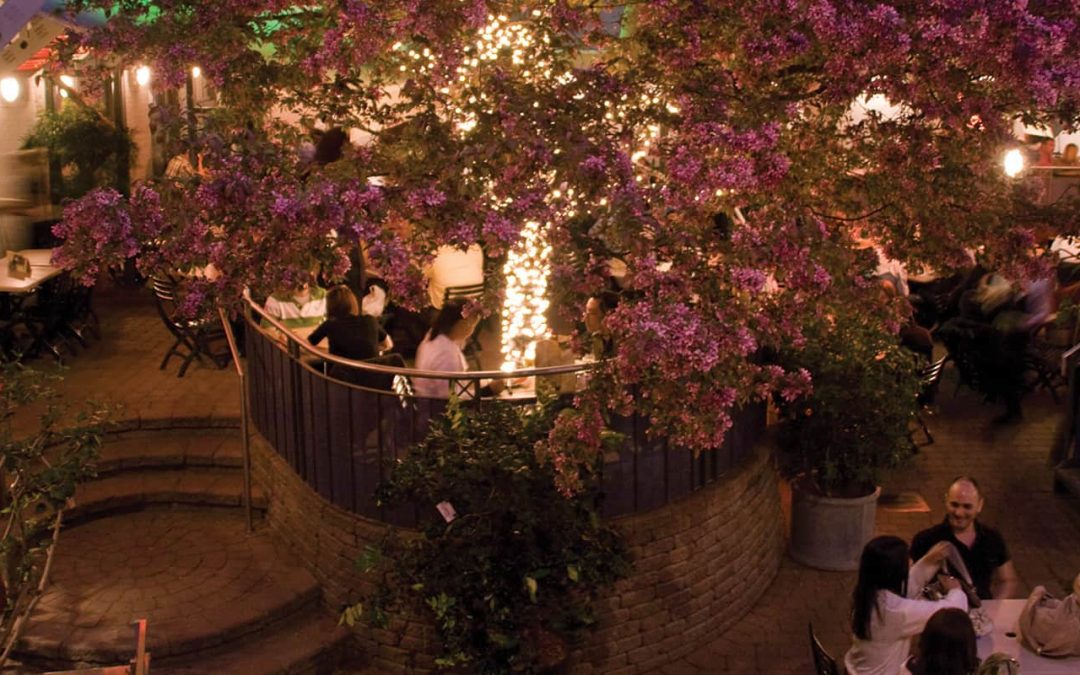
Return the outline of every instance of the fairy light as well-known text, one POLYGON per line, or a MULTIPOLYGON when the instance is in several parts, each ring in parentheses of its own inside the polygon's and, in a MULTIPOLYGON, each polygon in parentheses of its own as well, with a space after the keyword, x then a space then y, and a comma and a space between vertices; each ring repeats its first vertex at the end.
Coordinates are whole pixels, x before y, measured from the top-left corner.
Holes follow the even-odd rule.
POLYGON ((506 293, 502 316, 502 349, 504 356, 503 370, 508 370, 532 364, 535 360, 536 342, 549 336, 545 315, 549 305, 547 294, 551 247, 547 240, 548 228, 535 221, 528 221, 522 230, 521 238, 509 253, 504 268, 506 279, 506 293))
MULTIPOLYGON (((530 21, 510 21, 507 16, 490 14, 487 21, 463 48, 459 60, 438 86, 442 109, 455 135, 463 139, 479 130, 481 122, 493 114, 496 102, 484 88, 480 70, 492 64, 515 71, 517 77, 543 85, 570 87, 578 80, 575 72, 553 62, 548 52, 552 37, 542 31, 535 31, 530 21)), ((556 211, 549 222, 528 221, 523 225, 520 238, 509 251, 503 270, 506 280, 505 300, 502 310, 502 336, 503 370, 511 370, 534 365, 537 341, 550 336, 545 316, 550 302, 547 298, 551 250, 547 235, 554 222, 575 216, 581 209, 575 187, 564 184, 556 185, 552 174, 548 179, 550 187, 546 201, 556 211)), ((631 157, 638 182, 650 173, 649 158, 662 134, 660 124, 635 124, 633 110, 652 111, 647 117, 680 112, 660 87, 653 86, 634 96, 614 95, 603 102, 603 114, 608 124, 629 132, 631 157)), ((399 42, 394 44, 399 70, 421 77, 434 75, 440 65, 431 49, 399 42)), ((508 206, 491 194, 494 186, 488 185, 487 204, 496 211, 508 206)), ((575 100, 583 100, 587 94, 583 91, 572 94, 575 100)), ((600 198, 596 204, 602 208, 609 206, 607 198, 600 198)), ((561 148, 552 148, 552 155, 561 155, 561 148)), ((539 101, 533 101, 532 108, 541 108, 539 101)), ((541 17, 537 9, 531 16, 541 17)))

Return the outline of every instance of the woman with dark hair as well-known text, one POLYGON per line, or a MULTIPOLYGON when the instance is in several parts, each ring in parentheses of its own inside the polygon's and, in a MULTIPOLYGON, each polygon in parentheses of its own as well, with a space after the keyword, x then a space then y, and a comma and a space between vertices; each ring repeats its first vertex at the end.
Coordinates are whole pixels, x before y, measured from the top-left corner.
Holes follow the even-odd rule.
POLYGON ((359 314, 359 307, 355 295, 347 286, 339 285, 331 288, 326 294, 326 309, 327 319, 312 332, 308 339, 311 344, 316 345, 324 338, 328 338, 330 353, 336 356, 358 360, 370 359, 378 355, 380 347, 389 348, 387 337, 383 334, 375 318, 359 314))
POLYGON ((975 675, 979 665, 974 627, 969 615, 961 609, 947 608, 936 611, 926 625, 919 639, 916 655, 909 659, 900 675, 975 675))
MULTIPOLYGON (((468 371, 468 366, 462 348, 478 324, 480 318, 477 314, 465 318, 461 303, 450 302, 443 305, 426 336, 416 350, 415 369, 454 373, 468 371)), ((422 397, 435 398, 450 398, 452 380, 421 378, 414 378, 413 385, 415 394, 422 397)), ((455 386, 454 391, 460 398, 470 398, 474 393, 466 386, 455 386)), ((496 393, 501 387, 501 383, 496 381, 481 390, 481 394, 496 393)))
POLYGON ((909 565, 909 550, 905 541, 895 536, 880 536, 870 541, 864 549, 861 557, 857 583, 853 596, 852 621, 853 645, 844 658, 847 675, 892 675, 900 671, 908 657, 910 638, 920 633, 931 616, 940 609, 951 607, 967 610, 967 598, 958 581, 950 577, 943 578, 941 584, 948 592, 942 600, 934 601, 917 599, 923 587, 932 580, 948 553, 949 544, 943 542, 936 545, 921 559, 913 565, 909 565))

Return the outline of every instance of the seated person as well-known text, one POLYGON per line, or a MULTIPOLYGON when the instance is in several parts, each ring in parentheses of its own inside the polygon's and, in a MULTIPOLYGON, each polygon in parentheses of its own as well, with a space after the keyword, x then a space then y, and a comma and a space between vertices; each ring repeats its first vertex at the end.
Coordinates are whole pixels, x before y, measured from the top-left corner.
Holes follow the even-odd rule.
POLYGON ((919 638, 916 654, 909 659, 901 671, 901 675, 973 675, 979 666, 974 625, 967 612, 957 608, 945 608, 937 611, 929 620, 919 638))
POLYGON ((614 352, 614 343, 612 335, 604 323, 604 317, 618 306, 619 295, 611 291, 605 290, 599 294, 591 297, 586 302, 583 320, 588 340, 588 353, 597 359, 609 358, 614 352))
POLYGON ((870 540, 861 554, 857 583, 853 596, 851 619, 853 644, 843 659, 847 675, 891 675, 899 672, 908 658, 911 638, 921 633, 928 620, 939 610, 951 607, 967 612, 968 600, 958 581, 951 577, 941 578, 941 584, 947 594, 940 600, 919 599, 920 590, 935 576, 948 553, 948 547, 943 544, 931 548, 914 564, 909 563, 908 548, 904 541, 894 536, 880 536, 870 540))
POLYGON ((1063 152, 1057 164, 1065 166, 1080 166, 1080 153, 1078 153, 1079 147, 1074 143, 1069 143, 1064 147, 1063 152))
POLYGON ((383 333, 374 317, 359 314, 358 302, 352 291, 346 285, 338 285, 330 289, 326 296, 326 311, 327 319, 308 336, 308 341, 314 346, 326 338, 329 342, 329 351, 333 355, 356 360, 370 359, 378 355, 381 349, 390 348, 389 338, 383 333))
MULTIPOLYGON (((264 307, 266 312, 278 320, 289 330, 301 338, 307 338, 326 318, 326 290, 318 286, 312 287, 306 282, 291 291, 273 293, 267 298, 264 307)), ((284 341, 286 336, 277 336, 284 341)))
POLYGON ((483 285, 484 281, 484 255, 480 245, 474 244, 465 250, 452 246, 441 246, 437 251, 434 258, 425 273, 429 280, 428 290, 431 306, 440 309, 443 305, 446 288, 483 285))
POLYGON ((365 294, 362 298, 361 303, 361 313, 365 315, 377 318, 382 316, 387 304, 388 298, 388 286, 385 280, 379 277, 373 276, 369 276, 365 283, 365 294))
MULTIPOLYGON (((462 347, 475 329, 481 318, 477 315, 463 317, 461 304, 455 302, 443 305, 426 337, 417 348, 415 366, 416 370, 438 371, 450 373, 464 373, 469 369, 462 347)), ((450 380, 422 378, 413 378, 413 390, 417 396, 431 398, 449 398, 454 383, 453 393, 463 399, 472 398, 473 394, 469 381, 454 382, 450 380)), ((481 395, 496 393, 502 389, 502 382, 496 381, 480 390, 481 395)))
POLYGON ((985 504, 978 485, 972 477, 960 476, 953 481, 945 496, 946 517, 942 523, 917 533, 912 541, 911 552, 913 560, 925 555, 934 545, 944 541, 952 543, 960 554, 970 574, 977 593, 982 599, 1014 597, 1019 581, 1008 550, 1002 536, 996 529, 978 522, 977 517, 985 504))

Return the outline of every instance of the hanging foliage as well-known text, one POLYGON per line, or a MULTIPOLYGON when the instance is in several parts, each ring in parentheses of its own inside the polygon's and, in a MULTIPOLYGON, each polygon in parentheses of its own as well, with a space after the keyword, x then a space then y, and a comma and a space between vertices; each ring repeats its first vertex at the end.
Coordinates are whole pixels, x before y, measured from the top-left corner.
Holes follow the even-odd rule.
MULTIPOLYGON (((76 270, 133 256, 145 267, 189 268, 213 262, 223 276, 195 291, 197 301, 234 303, 240 288, 278 286, 309 274, 317 262, 332 274, 343 273, 347 249, 361 242, 398 297, 419 304, 422 292, 420 269, 438 245, 479 243, 496 259, 518 241, 527 222, 546 224, 550 245, 552 305, 570 319, 580 318, 586 299, 607 289, 610 259, 626 264, 617 307, 602 317, 614 355, 555 429, 544 456, 555 460, 567 491, 599 449, 599 424, 606 409, 631 405, 621 392, 635 384, 655 430, 692 449, 717 446, 730 426, 732 406, 775 394, 791 399, 808 390, 807 374, 748 358, 762 350, 799 350, 808 340, 803 327, 844 314, 872 317, 884 328, 899 325, 897 310, 867 282, 874 264, 852 256, 854 224, 895 259, 949 273, 978 248, 989 266, 1023 270, 1036 266, 1028 251, 1036 228, 1050 222, 1066 233, 1080 232, 1080 211, 1068 203, 1042 204, 1038 182, 1005 177, 1000 163, 1017 121, 1075 128, 1080 116, 1080 32, 1076 0, 965 0, 866 2, 861 0, 647 1, 602 10, 587 2, 466 0, 341 0, 305 6, 274 0, 131 2, 80 0, 68 6, 107 8, 110 21, 67 42, 64 50, 89 49, 110 65, 150 64, 158 84, 175 87, 196 64, 220 92, 228 113, 202 131, 207 176, 189 183, 151 183, 131 206, 133 247, 99 246, 116 229, 90 209, 68 211, 62 260, 76 270), (297 149, 315 123, 354 129, 363 142, 327 167, 304 164, 297 149), (114 254, 95 263, 90 252, 104 248, 114 254), (715 218, 738 209, 747 218, 715 218)), ((495 308, 504 289, 490 283, 485 305, 495 308)))

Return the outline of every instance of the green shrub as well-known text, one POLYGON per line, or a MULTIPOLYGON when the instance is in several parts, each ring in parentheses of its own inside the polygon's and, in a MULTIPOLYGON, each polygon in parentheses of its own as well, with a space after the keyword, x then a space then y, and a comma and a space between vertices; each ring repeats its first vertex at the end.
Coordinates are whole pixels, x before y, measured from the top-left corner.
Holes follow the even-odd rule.
POLYGON ((441 668, 461 667, 476 673, 539 672, 565 657, 565 640, 593 621, 589 604, 599 590, 626 574, 630 566, 621 537, 602 521, 596 507, 596 485, 587 483, 584 491, 569 498, 556 490, 554 468, 538 463, 534 447, 549 431, 553 410, 545 405, 537 408, 502 405, 452 405, 443 419, 435 423, 427 439, 394 467, 391 477, 379 492, 383 505, 419 504, 422 516, 420 536, 393 534, 379 550, 370 550, 360 563, 363 568, 381 575, 377 592, 360 604, 347 608, 342 620, 351 624, 364 617, 383 624, 389 611, 407 606, 431 617, 442 641, 441 668), (451 505, 457 516, 447 523, 434 506, 445 502, 451 505))
POLYGON ((813 377, 813 393, 781 406, 783 423, 780 429, 781 469, 788 477, 807 476, 821 493, 830 496, 859 496, 872 493, 883 469, 896 467, 912 456, 914 448, 910 435, 920 385, 917 355, 897 345, 897 338, 873 317, 863 317, 851 312, 808 328, 805 349, 787 354, 781 359, 785 368, 806 368, 813 377))

